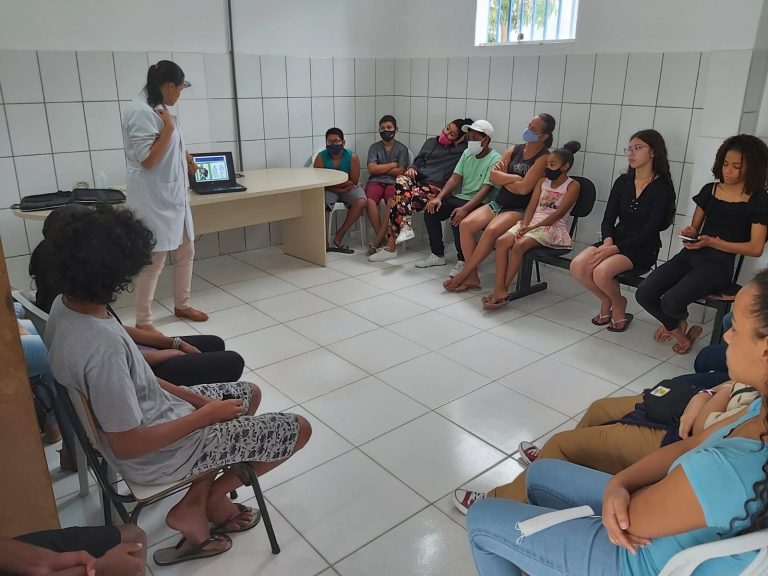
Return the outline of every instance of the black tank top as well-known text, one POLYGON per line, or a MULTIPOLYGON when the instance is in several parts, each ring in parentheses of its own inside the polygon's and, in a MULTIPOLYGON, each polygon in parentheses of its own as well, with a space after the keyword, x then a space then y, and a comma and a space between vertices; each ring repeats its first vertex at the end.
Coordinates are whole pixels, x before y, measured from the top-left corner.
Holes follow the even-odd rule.
MULTIPOLYGON (((509 163, 507 171, 510 174, 515 174, 524 177, 533 164, 541 157, 548 154, 549 150, 544 148, 532 157, 528 159, 523 159, 523 153, 526 145, 520 144, 514 147, 512 156, 509 163)), ((511 209, 525 209, 529 203, 532 193, 525 195, 514 194, 502 186, 497 195, 496 201, 502 208, 511 209)))

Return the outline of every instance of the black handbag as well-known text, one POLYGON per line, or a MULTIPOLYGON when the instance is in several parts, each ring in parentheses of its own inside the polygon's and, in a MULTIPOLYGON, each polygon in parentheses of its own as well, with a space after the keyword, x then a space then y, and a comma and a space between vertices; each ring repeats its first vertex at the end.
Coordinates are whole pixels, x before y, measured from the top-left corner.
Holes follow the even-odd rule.
POLYGON ((643 394, 643 401, 648 419, 659 424, 670 425, 677 425, 689 401, 702 389, 688 382, 674 379, 666 379, 650 389, 645 390, 643 394))
POLYGON ((126 196, 118 189, 101 189, 79 188, 72 191, 60 191, 53 193, 26 196, 22 198, 20 203, 10 207, 25 212, 49 210, 65 206, 72 203, 87 205, 100 203, 117 204, 125 202, 126 196))

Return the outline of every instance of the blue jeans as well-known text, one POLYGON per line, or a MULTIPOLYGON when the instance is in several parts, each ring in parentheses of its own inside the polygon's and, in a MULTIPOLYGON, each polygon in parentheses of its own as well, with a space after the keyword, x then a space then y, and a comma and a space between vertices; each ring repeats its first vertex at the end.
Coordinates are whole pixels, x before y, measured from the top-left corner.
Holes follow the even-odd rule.
POLYGON ((567 574, 586 576, 614 576, 620 573, 619 548, 611 543, 600 518, 583 518, 560 524, 519 540, 520 533, 515 527, 518 522, 556 510, 589 504, 597 515, 601 514, 603 490, 611 475, 559 460, 546 459, 534 462, 527 471, 527 488, 529 504, 503 499, 489 498, 475 503, 469 510, 467 517, 468 534, 479 576, 519 576, 523 571, 537 576, 560 576, 567 574))

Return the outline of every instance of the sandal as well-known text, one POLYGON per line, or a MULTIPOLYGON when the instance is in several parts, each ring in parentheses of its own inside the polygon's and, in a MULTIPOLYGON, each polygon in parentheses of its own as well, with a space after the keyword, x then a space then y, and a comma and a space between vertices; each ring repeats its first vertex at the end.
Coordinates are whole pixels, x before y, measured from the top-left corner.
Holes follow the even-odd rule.
POLYGON ((664 325, 660 325, 658 329, 654 332, 654 340, 660 343, 664 343, 669 342, 672 338, 671 334, 665 329, 664 325))
POLYGON ((496 310, 504 307, 509 304, 509 299, 505 298, 497 300, 490 297, 483 297, 483 309, 487 311, 496 310))
POLYGON ((681 345, 680 343, 676 343, 673 347, 673 351, 677 354, 682 355, 689 353, 693 346, 695 342, 701 335, 703 331, 702 327, 697 325, 693 325, 687 332, 685 337, 689 339, 689 344, 685 345, 681 345))
POLYGON ((612 315, 610 311, 607 315, 603 315, 599 314, 591 319, 592 324, 598 326, 604 326, 612 322, 612 315))
POLYGON ((154 562, 159 566, 166 566, 180 563, 186 561, 213 557, 221 554, 231 549, 232 545, 232 541, 227 535, 213 535, 199 544, 189 545, 185 551, 184 544, 188 542, 183 536, 176 546, 167 548, 156 550, 153 555, 154 562), (227 546, 222 549, 218 549, 206 550, 205 547, 216 542, 226 542, 227 546))
POLYGON ((629 326, 633 319, 633 315, 629 313, 625 313, 625 318, 618 320, 610 320, 610 326, 608 326, 607 331, 617 333, 623 332, 627 330, 629 326), (620 328, 616 326, 619 324, 623 324, 620 328))
POLYGON ((257 509, 248 507, 238 503, 234 503, 239 512, 234 516, 214 526, 211 530, 211 535, 218 535, 231 534, 243 532, 250 530, 260 522, 261 518, 261 512, 257 509), (251 514, 253 519, 245 526, 232 529, 227 529, 226 527, 231 524, 240 522, 240 517, 245 514, 251 514))
POLYGON ((326 252, 334 252, 346 254, 354 254, 354 250, 345 245, 346 244, 336 245, 328 246, 326 252))

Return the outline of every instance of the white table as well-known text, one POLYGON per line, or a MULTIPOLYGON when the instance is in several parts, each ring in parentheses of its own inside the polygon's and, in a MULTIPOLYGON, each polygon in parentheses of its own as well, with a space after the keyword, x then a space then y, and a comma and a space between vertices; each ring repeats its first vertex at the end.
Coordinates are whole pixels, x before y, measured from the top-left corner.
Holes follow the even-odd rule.
MULTIPOLYGON (((283 221, 283 249, 285 253, 322 266, 326 264, 326 236, 324 188, 342 183, 349 177, 342 171, 312 168, 277 168, 263 170, 245 171, 244 177, 237 180, 248 189, 244 192, 203 195, 189 191, 189 199, 196 234, 203 234, 274 221, 283 221)), ((45 220, 51 211, 27 212, 13 211, 18 217, 31 220, 45 220)))

